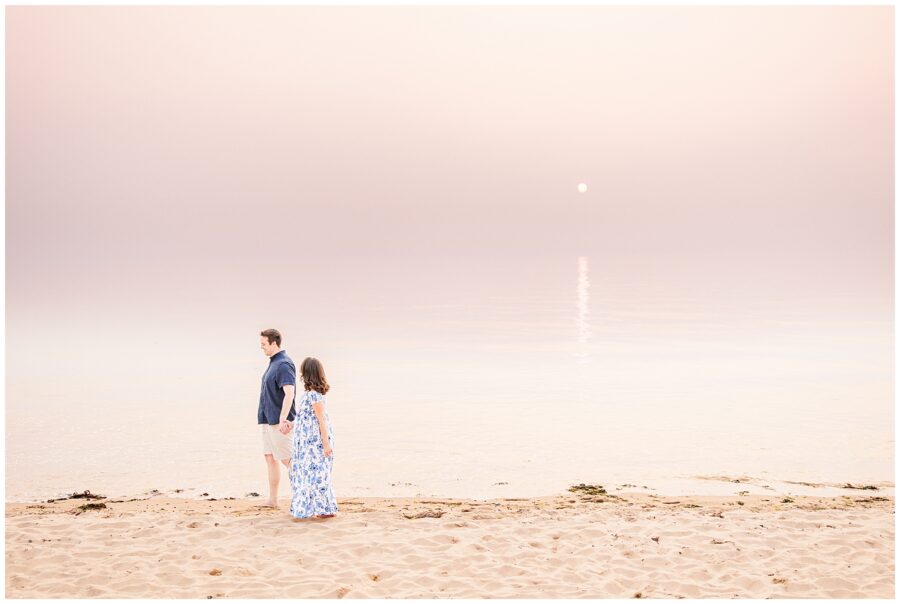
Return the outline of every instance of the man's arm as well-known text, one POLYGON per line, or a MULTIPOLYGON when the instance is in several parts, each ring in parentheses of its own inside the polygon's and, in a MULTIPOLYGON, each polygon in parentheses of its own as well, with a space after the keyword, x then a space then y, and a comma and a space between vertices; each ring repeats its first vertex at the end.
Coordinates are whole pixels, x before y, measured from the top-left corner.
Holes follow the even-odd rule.
POLYGON ((290 412, 294 396, 295 386, 291 384, 284 384, 283 389, 285 394, 280 415, 280 423, 284 423, 287 419, 290 412))

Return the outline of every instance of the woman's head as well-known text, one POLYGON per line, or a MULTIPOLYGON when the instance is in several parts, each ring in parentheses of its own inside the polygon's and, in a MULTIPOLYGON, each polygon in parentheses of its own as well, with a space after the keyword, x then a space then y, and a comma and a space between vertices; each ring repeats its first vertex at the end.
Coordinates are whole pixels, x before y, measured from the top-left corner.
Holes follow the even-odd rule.
POLYGON ((304 384, 305 391, 316 391, 323 395, 326 394, 329 388, 321 362, 317 358, 308 357, 303 360, 301 367, 301 374, 304 384))

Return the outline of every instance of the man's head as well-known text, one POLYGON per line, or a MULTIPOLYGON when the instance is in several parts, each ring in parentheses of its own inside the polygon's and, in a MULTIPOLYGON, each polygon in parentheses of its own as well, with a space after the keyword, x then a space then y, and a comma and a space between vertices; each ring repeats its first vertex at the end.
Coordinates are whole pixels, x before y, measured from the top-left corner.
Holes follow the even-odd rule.
POLYGON ((266 329, 260 333, 260 347, 268 358, 280 351, 282 337, 279 331, 275 329, 266 329))

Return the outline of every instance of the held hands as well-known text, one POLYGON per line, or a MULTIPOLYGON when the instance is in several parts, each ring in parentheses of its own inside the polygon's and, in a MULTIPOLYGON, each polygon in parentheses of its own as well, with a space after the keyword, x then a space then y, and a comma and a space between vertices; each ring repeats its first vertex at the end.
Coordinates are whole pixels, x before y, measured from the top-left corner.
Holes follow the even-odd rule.
POLYGON ((325 457, 329 457, 331 456, 333 452, 332 448, 329 443, 328 445, 327 443, 323 445, 324 453, 325 457))
POLYGON ((293 423, 286 419, 283 419, 279 427, 279 430, 282 434, 286 434, 292 430, 293 423))

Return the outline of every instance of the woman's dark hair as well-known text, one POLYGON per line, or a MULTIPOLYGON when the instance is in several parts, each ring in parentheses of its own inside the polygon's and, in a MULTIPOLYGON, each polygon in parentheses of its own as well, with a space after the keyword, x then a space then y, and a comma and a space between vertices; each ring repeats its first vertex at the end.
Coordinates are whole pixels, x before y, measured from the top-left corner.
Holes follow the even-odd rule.
POLYGON ((315 390, 324 396, 330 388, 326 380, 323 366, 319 360, 311 357, 306 357, 301 364, 301 374, 304 384, 304 389, 308 391, 315 390))

